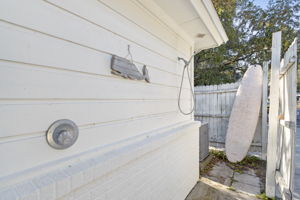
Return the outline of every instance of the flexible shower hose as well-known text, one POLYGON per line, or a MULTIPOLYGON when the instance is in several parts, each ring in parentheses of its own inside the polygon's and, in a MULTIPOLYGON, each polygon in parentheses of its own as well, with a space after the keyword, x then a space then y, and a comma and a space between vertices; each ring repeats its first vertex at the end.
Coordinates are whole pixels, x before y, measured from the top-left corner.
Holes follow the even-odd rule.
POLYGON ((195 54, 193 54, 189 60, 190 61, 186 61, 186 60, 182 58, 178 58, 179 62, 182 59, 185 64, 183 69, 181 81, 179 93, 178 100, 178 107, 181 113, 185 115, 189 115, 194 112, 195 106, 195 100, 193 88, 192 84, 191 79, 188 68, 191 61, 195 54), (180 104, 181 95, 183 83, 185 71, 186 68, 187 72, 190 88, 192 96, 193 101, 192 104, 192 109, 190 111, 186 112, 183 111, 180 104))

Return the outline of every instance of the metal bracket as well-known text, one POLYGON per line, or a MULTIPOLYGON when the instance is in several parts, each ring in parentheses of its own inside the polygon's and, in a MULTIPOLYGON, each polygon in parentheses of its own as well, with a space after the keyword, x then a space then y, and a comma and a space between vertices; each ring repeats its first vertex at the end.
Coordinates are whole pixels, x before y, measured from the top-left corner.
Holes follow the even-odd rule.
POLYGON ((295 130, 296 126, 296 123, 294 121, 290 121, 280 120, 280 125, 290 129, 295 130))

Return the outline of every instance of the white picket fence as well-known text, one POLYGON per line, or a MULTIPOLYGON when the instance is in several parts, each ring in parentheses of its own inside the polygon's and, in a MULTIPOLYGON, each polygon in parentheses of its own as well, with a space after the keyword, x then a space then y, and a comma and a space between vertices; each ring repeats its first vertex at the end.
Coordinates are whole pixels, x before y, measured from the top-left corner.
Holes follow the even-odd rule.
MULTIPOLYGON (((209 126, 209 140, 210 146, 220 148, 224 148, 226 135, 228 124, 229 119, 233 104, 235 99, 236 93, 240 83, 236 81, 236 83, 218 85, 202 86, 195 86, 195 97, 196 101, 195 106, 195 120, 204 122, 208 122, 209 126)), ((262 121, 260 116, 257 127, 254 139, 252 145, 250 149, 251 152, 262 152, 262 121)))

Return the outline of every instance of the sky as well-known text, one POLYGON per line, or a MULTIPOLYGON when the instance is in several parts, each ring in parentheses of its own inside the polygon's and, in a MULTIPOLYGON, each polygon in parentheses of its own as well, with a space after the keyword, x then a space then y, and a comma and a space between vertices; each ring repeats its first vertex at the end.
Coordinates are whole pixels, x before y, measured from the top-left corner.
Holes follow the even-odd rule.
POLYGON ((268 1, 269 0, 254 0, 253 2, 257 5, 263 8, 266 8, 268 1))

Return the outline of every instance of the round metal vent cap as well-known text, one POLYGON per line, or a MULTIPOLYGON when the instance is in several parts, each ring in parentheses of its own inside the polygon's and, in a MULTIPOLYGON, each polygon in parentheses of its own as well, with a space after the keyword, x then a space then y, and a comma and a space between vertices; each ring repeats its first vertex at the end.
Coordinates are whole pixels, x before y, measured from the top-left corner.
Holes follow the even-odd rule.
POLYGON ((73 145, 76 141, 79 133, 77 125, 72 121, 67 119, 60 119, 62 120, 55 121, 49 128, 46 134, 47 141, 50 146, 56 149, 65 149, 73 145))

